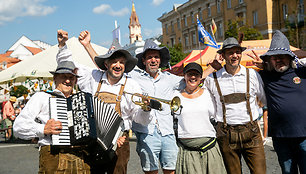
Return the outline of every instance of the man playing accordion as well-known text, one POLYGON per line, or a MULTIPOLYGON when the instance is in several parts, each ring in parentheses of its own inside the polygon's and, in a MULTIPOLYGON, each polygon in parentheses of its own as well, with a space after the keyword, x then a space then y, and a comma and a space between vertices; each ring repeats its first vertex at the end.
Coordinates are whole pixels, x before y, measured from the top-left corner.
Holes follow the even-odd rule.
MULTIPOLYGON (((20 115, 16 118, 13 129, 16 137, 29 140, 37 137, 39 138, 38 142, 40 151, 39 164, 39 173, 55 173, 68 171, 72 173, 90 173, 90 158, 87 158, 87 146, 83 145, 77 146, 51 146, 51 135, 59 134, 62 129, 62 123, 53 119, 50 119, 49 103, 49 99, 52 95, 45 92, 37 92, 30 99, 25 107, 20 113, 20 115)), ((53 92, 53 95, 59 96, 65 98, 71 96, 74 87, 77 81, 78 75, 76 75, 76 68, 73 62, 69 61, 63 61, 58 64, 56 71, 52 71, 54 83, 56 88, 53 92)))
MULTIPOLYGON (((151 118, 149 110, 143 111, 140 106, 136 105, 132 102, 131 95, 126 93, 141 93, 141 89, 138 84, 125 74, 123 74, 129 72, 136 66, 137 60, 127 51, 122 49, 118 41, 114 41, 107 54, 95 57, 91 57, 96 65, 100 69, 92 69, 81 65, 75 64, 78 68, 78 75, 81 76, 78 80, 78 84, 81 91, 88 92, 113 106, 115 109, 121 116, 124 121, 124 132, 117 142, 118 147, 116 151, 117 158, 110 159, 106 158, 98 161, 92 166, 91 173, 110 173, 123 174, 127 172, 127 165, 130 153, 128 132, 131 127, 132 121, 145 125, 149 123, 151 118)), ((68 39, 68 33, 62 30, 58 30, 59 51, 57 55, 57 62, 68 61, 72 61, 72 55, 71 51, 67 49, 66 42, 68 39)), ((80 34, 79 39, 83 47, 90 46, 90 37, 89 33, 85 31, 80 34)), ((148 104, 150 102, 144 101, 148 104)))

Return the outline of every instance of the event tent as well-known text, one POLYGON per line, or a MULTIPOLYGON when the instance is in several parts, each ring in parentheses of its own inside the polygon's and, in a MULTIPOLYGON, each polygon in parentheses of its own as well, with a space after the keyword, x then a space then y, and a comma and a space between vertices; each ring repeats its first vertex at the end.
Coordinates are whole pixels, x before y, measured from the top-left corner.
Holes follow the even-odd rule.
MULTIPOLYGON (((171 70, 168 69, 166 70, 170 72, 177 75, 183 75, 183 70, 184 66, 191 62, 195 62, 201 65, 203 69, 207 69, 207 65, 210 60, 214 59, 217 53, 215 52, 219 49, 216 49, 208 46, 203 50, 194 50, 185 58, 181 61, 175 65, 171 67, 171 70)), ((270 46, 271 40, 267 39, 265 40, 255 40, 243 41, 241 45, 247 48, 242 54, 241 63, 241 65, 243 65, 249 68, 253 68, 257 70, 259 69, 257 67, 253 65, 252 58, 251 58, 246 54, 250 54, 253 55, 252 50, 253 50, 259 55, 261 55, 267 52, 270 46)), ((300 58, 305 58, 306 56, 306 51, 304 51, 292 46, 290 46, 291 50, 300 58)), ((222 43, 217 43, 220 44, 222 48, 222 43)))
MULTIPOLYGON (((24 82, 27 78, 32 79, 42 78, 43 79, 49 79, 53 76, 48 72, 55 70, 57 65, 56 60, 56 55, 58 52, 58 46, 57 44, 39 53, 20 62, 1 72, 0 73, 0 83, 6 83, 9 81, 14 80, 14 82, 24 82)), ((73 58, 75 62, 94 68, 95 66, 90 57, 84 48, 80 43, 76 37, 71 37, 66 43, 68 47, 72 52, 73 58)), ((105 54, 107 51, 107 49, 92 43, 93 47, 98 54, 105 54)))

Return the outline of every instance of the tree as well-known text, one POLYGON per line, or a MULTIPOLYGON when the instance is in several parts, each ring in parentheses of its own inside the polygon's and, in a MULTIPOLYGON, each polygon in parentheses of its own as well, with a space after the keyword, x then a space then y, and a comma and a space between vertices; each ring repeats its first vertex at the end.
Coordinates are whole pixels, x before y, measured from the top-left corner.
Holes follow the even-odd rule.
POLYGON ((225 32, 225 38, 231 37, 235 37, 237 40, 238 38, 239 33, 243 33, 244 37, 244 40, 259 40, 263 39, 263 37, 259 31, 257 29, 249 27, 250 26, 245 25, 241 25, 241 19, 240 19, 232 21, 230 20, 229 20, 227 29, 225 32))
POLYGON ((22 85, 17 85, 19 86, 15 86, 11 87, 10 94, 10 96, 16 96, 18 98, 25 95, 28 95, 29 91, 26 87, 22 85))
MULTIPOLYGON (((177 44, 172 47, 165 46, 169 49, 169 50, 171 58, 170 61, 170 65, 172 66, 176 64, 185 58, 188 54, 184 53, 182 47, 183 46, 179 43, 180 44, 177 44)), ((159 45, 162 46, 164 45, 159 45)))

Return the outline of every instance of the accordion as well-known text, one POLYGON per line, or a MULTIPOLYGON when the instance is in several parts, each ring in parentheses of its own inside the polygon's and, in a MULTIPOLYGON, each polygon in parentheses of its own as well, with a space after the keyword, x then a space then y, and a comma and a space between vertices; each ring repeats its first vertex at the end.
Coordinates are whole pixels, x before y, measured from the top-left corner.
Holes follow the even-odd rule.
POLYGON ((52 140, 52 145, 80 145, 87 144, 93 141, 97 141, 105 151, 111 148, 116 145, 116 141, 118 138, 122 129, 123 121, 119 114, 108 104, 103 102, 98 98, 93 96, 89 93, 80 92, 73 95, 68 98, 50 97, 49 101, 50 111, 50 119, 52 118, 56 120, 61 121, 62 125, 62 130, 60 134, 51 136, 52 140))

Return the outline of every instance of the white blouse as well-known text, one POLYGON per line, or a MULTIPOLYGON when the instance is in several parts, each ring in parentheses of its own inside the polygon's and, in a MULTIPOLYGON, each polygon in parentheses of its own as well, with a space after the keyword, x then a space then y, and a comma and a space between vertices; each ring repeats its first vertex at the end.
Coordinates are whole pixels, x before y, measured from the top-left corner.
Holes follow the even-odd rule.
POLYGON ((181 138, 188 138, 211 137, 216 137, 216 133, 214 128, 210 121, 210 117, 214 117, 215 113, 215 106, 213 102, 212 97, 209 91, 205 88, 204 87, 204 91, 202 95, 196 98, 190 99, 183 96, 181 94, 178 90, 176 94, 176 95, 180 97, 181 101, 181 105, 183 106, 182 111, 180 115, 178 115, 178 137, 181 138))

